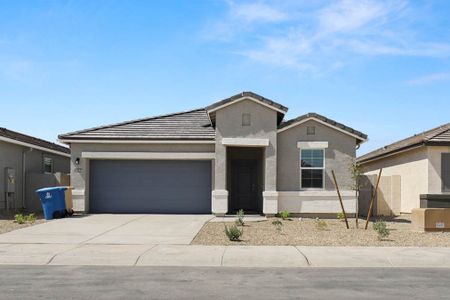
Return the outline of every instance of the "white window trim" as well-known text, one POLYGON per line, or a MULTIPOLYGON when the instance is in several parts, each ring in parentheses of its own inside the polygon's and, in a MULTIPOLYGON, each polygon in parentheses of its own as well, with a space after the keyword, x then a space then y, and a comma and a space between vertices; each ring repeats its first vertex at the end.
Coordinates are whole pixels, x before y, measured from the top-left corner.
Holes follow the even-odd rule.
POLYGON ((320 149, 324 149, 328 148, 329 144, 328 141, 310 141, 308 142, 297 142, 297 148, 306 149, 313 149, 317 150, 320 149))
POLYGON ((326 161, 326 148, 314 148, 306 147, 304 148, 299 148, 299 160, 300 176, 299 174, 300 180, 300 186, 301 190, 308 191, 321 191, 325 190, 325 181, 326 161), (302 150, 322 150, 323 152, 323 166, 322 168, 312 167, 302 167, 301 164, 302 158, 301 156, 302 150), (302 184, 302 171, 303 169, 308 170, 323 170, 322 175, 322 187, 320 188, 304 188, 302 184))

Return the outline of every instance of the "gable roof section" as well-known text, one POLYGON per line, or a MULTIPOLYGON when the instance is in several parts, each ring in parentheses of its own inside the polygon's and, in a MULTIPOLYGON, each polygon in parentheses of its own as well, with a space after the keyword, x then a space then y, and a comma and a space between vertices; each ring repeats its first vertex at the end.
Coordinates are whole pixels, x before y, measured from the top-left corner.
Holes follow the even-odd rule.
POLYGON ((65 140, 87 140, 91 139, 100 140, 214 140, 215 136, 215 131, 211 126, 210 121, 205 109, 197 109, 189 111, 170 114, 151 117, 97 127, 73 132, 60 135, 58 139, 65 140))
POLYGON ((215 125, 215 112, 221 109, 240 101, 247 100, 253 101, 259 104, 267 107, 277 112, 277 124, 281 123, 283 119, 285 114, 288 110, 288 108, 274 101, 264 97, 252 92, 247 92, 243 91, 245 92, 240 93, 225 99, 212 104, 206 107, 206 110, 209 116, 213 126, 215 125))
POLYGON ((379 159, 413 148, 420 146, 450 145, 450 123, 448 123, 416 135, 409 137, 373 151, 362 156, 356 160, 360 163, 364 163, 372 160, 379 159))
POLYGON ((270 108, 284 114, 288 111, 288 108, 272 100, 266 98, 255 93, 251 92, 243 92, 212 104, 206 107, 206 110, 210 113, 237 102, 247 99, 254 101, 270 108))
POLYGON ((278 132, 282 132, 289 129, 297 126, 305 122, 310 120, 314 120, 325 125, 340 131, 355 138, 361 142, 365 142, 367 139, 367 135, 343 124, 330 119, 316 113, 309 113, 298 117, 281 123, 278 128, 278 132))
POLYGON ((19 144, 24 146, 38 149, 44 151, 55 153, 60 155, 69 156, 70 152, 70 149, 60 145, 44 140, 34 137, 17 132, 4 128, 0 127, 0 140, 11 143, 19 144))

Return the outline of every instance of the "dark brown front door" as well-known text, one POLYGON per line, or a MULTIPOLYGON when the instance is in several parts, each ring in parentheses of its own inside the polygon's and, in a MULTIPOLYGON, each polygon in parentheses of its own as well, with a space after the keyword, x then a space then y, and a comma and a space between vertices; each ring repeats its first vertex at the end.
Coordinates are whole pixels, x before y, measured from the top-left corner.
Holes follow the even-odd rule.
POLYGON ((257 201, 257 160, 251 159, 236 159, 231 161, 231 198, 232 210, 235 211, 242 209, 247 212, 256 212, 258 208, 257 201))

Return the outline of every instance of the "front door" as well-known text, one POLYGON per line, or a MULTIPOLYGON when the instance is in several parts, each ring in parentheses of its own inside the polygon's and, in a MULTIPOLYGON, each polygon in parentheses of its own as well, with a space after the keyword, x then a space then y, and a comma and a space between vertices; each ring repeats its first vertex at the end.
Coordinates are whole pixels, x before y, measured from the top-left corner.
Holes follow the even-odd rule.
POLYGON ((242 209, 247 212, 254 212, 258 211, 257 198, 257 160, 251 159, 236 159, 231 161, 231 207, 232 212, 242 209))

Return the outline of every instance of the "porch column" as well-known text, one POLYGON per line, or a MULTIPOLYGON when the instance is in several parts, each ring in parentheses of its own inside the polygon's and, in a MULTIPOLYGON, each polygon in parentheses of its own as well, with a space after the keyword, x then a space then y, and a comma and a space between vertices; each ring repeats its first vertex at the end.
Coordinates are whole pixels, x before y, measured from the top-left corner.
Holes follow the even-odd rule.
POLYGON ((270 138, 270 144, 265 148, 264 155, 264 181, 263 204, 263 213, 266 215, 274 215, 278 213, 278 195, 276 183, 277 169, 276 142, 277 144, 276 135, 275 131, 270 138))
POLYGON ((216 141, 215 151, 216 157, 215 156, 214 173, 214 189, 212 192, 212 213, 216 215, 225 215, 228 211, 228 192, 226 188, 226 184, 227 170, 226 165, 227 167, 226 146, 222 145, 221 141, 216 141))

